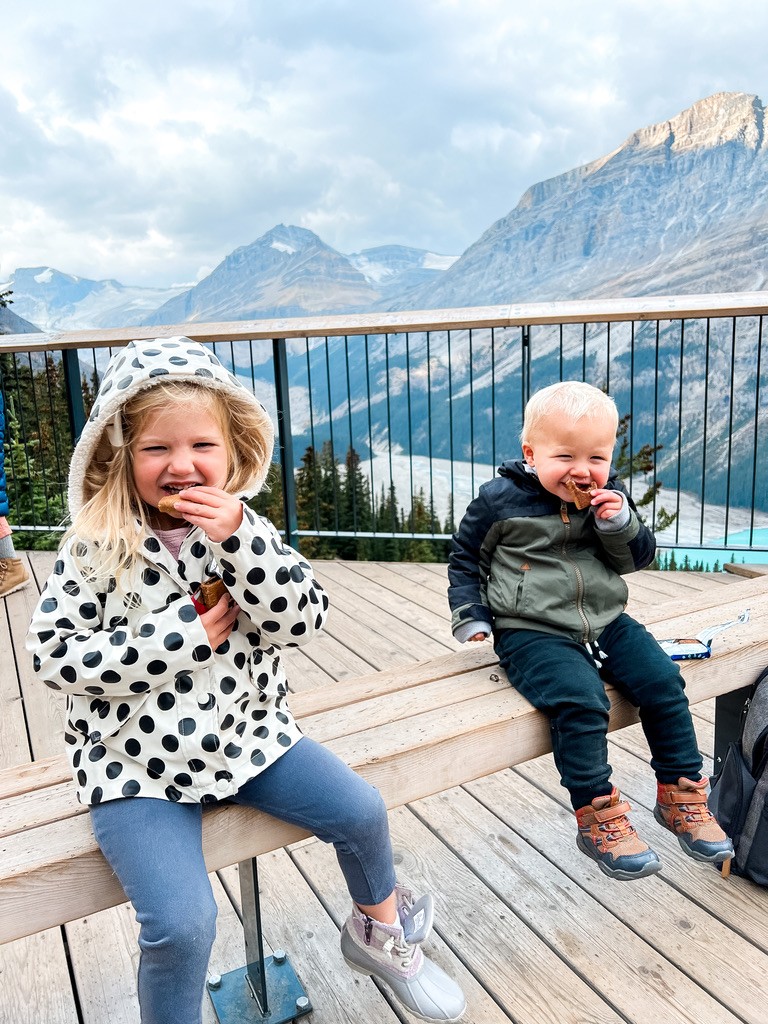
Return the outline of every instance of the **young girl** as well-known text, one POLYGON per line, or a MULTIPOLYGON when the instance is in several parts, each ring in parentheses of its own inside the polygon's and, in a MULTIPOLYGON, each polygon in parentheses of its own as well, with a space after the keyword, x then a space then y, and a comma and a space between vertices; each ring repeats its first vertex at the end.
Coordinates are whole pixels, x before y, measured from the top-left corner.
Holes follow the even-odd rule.
POLYGON ((341 936, 343 956, 352 968, 385 981, 410 1011, 428 1020, 458 1020, 466 1006, 460 988, 419 949, 429 927, 417 927, 413 892, 395 879, 385 806, 378 792, 322 746, 303 736, 288 707, 280 649, 305 644, 324 623, 328 602, 308 563, 282 541, 272 525, 242 503, 261 488, 270 463, 274 431, 268 416, 256 398, 204 347, 185 338, 131 343, 112 359, 72 459, 68 489, 72 524, 34 615, 28 645, 43 683, 67 694, 66 742, 80 801, 89 805, 96 839, 135 908, 140 926, 138 988, 142 1024, 193 1024, 200 1021, 207 967, 215 931, 216 907, 201 851, 201 805, 226 799, 250 805, 308 829, 334 846, 354 905, 341 936), (227 590, 210 609, 198 600, 201 582, 219 574, 227 590), (169 512, 158 510, 163 497, 176 506, 169 512))

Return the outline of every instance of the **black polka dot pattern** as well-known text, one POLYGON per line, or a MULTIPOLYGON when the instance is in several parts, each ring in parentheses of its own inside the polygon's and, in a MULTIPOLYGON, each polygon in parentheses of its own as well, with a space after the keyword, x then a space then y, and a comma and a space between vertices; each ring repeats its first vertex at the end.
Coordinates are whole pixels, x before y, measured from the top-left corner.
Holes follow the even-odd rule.
POLYGON ((284 544, 270 522, 248 514, 236 534, 221 545, 211 544, 201 530, 193 529, 183 543, 178 564, 154 536, 148 537, 130 577, 117 586, 113 579, 91 584, 79 569, 93 557, 85 545, 71 544, 61 553, 33 618, 30 639, 36 673, 46 685, 67 695, 69 703, 66 742, 81 801, 92 804, 118 798, 148 796, 179 802, 210 802, 225 798, 272 763, 302 735, 286 704, 287 685, 279 650, 307 642, 324 623, 328 603, 308 564, 284 544), (214 653, 188 595, 191 582, 203 579, 210 560, 216 560, 228 589, 243 611, 229 639, 214 653))

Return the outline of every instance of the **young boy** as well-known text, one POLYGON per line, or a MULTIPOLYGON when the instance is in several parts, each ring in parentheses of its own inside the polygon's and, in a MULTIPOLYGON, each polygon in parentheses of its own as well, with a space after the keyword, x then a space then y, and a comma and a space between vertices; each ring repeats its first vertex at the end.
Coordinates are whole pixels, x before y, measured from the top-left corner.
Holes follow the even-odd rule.
POLYGON ((449 565, 449 597, 454 635, 461 641, 480 641, 493 632, 495 649, 513 687, 550 718, 554 759, 578 820, 577 846, 611 877, 627 881, 660 871, 659 857, 639 837, 626 816, 630 808, 613 785, 607 757, 608 702, 603 682, 612 682, 639 711, 659 787, 654 818, 676 835, 683 850, 694 859, 718 864, 734 855, 731 843, 708 810, 702 762, 679 670, 644 627, 624 612, 629 590, 621 576, 649 565, 655 556, 655 537, 638 519, 634 504, 611 466, 619 417, 613 400, 589 384, 567 380, 538 391, 527 404, 521 438, 524 460, 506 461, 470 504, 453 539, 449 565))

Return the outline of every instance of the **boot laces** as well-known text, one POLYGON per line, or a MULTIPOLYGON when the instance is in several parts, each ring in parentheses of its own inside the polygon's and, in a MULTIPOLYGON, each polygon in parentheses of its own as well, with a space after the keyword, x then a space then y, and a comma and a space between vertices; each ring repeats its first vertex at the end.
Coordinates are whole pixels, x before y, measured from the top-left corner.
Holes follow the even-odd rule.
POLYGON ((626 815, 622 814, 599 825, 599 831, 606 832, 608 841, 618 842, 633 835, 636 831, 626 815))
POLYGON ((684 816, 686 821, 699 825, 707 824, 713 817, 713 816, 706 803, 695 803, 693 804, 678 804, 677 807, 680 813, 684 816))
POLYGON ((415 953, 415 947, 410 946, 406 941, 404 936, 401 931, 400 937, 390 936, 385 942, 382 947, 383 952, 387 953, 392 959, 396 956, 399 961, 402 968, 406 969, 410 967, 415 953))

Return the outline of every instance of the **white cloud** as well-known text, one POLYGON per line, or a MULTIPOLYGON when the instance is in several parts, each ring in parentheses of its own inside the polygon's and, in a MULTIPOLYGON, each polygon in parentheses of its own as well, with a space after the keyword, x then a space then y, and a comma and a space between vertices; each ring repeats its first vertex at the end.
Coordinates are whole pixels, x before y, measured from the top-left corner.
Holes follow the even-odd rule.
POLYGON ((343 253, 393 241, 448 254, 462 253, 493 222, 508 213, 530 185, 610 152, 636 129, 671 117, 695 101, 720 90, 753 92, 768 101, 762 47, 768 25, 768 11, 745 0, 660 0, 624 0, 602 5, 549 0, 527 5, 494 0, 285 0, 277 4, 244 0, 136 0, 131 4, 5 0, 0 68, 0 280, 20 266, 50 265, 83 276, 159 285, 198 279, 199 273, 281 221, 309 227, 343 253))

